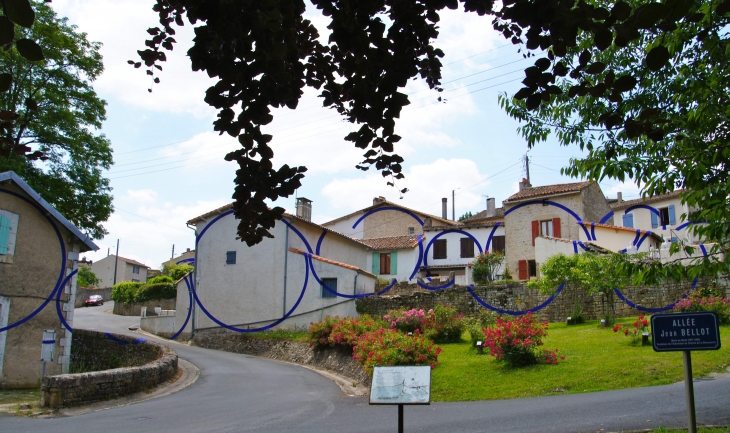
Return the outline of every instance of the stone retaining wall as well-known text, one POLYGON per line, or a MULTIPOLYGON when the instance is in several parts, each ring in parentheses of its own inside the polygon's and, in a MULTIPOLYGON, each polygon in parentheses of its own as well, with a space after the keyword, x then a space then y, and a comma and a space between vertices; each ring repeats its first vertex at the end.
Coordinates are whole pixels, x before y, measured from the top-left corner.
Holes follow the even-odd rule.
POLYGON ((174 310, 176 307, 176 298, 171 299, 165 299, 151 300, 139 303, 131 303, 115 302, 113 314, 125 316, 141 316, 141 308, 147 306, 147 315, 154 315, 154 307, 160 307, 164 310, 174 310))
POLYGON ((246 354, 311 366, 332 371, 349 378, 361 384, 369 386, 370 380, 360 364, 352 358, 352 352, 348 350, 340 350, 332 348, 318 349, 313 349, 306 343, 274 339, 267 339, 251 337, 244 334, 222 329, 196 331, 192 343, 196 346, 236 353, 246 354))
POLYGON ((112 333, 111 338, 103 333, 76 329, 73 334, 72 357, 72 365, 100 366, 105 365, 125 365, 124 367, 84 373, 49 376, 41 381, 41 406, 51 408, 69 407, 99 401, 112 399, 150 389, 177 376, 178 354, 170 348, 150 341, 139 342, 136 338, 112 333))
MULTIPOLYGON (((479 304, 463 286, 459 286, 433 291, 426 290, 414 285, 396 287, 386 295, 361 298, 356 301, 358 313, 381 316, 394 309, 429 309, 437 305, 450 305, 457 308, 462 314, 471 314, 485 307, 479 304)), ((567 286, 550 304, 536 313, 540 320, 555 322, 565 321, 573 313, 576 301, 580 304, 584 317, 589 320, 600 319, 611 307, 611 303, 600 294, 588 296, 576 287, 567 286)), ((540 294, 537 290, 527 288, 524 281, 483 286, 475 286, 474 293, 487 303, 502 310, 524 311, 537 306, 548 300, 549 296, 540 294)), ((658 308, 675 302, 690 289, 691 283, 652 287, 630 288, 623 291, 624 295, 635 304, 645 307, 658 308)), ((613 305, 617 317, 635 316, 641 313, 614 296, 613 305)))

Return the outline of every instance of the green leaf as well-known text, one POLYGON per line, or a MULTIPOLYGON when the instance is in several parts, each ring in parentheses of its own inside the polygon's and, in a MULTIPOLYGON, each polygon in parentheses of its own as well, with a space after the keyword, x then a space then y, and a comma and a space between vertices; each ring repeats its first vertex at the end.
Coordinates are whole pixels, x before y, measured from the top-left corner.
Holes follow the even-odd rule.
POLYGON ((657 71, 661 69, 667 63, 670 58, 670 54, 666 46, 661 45, 652 49, 647 55, 645 61, 648 68, 653 71, 657 71))
POLYGON ((29 0, 4 0, 4 11, 7 18, 13 22, 23 27, 31 28, 35 20, 35 13, 29 0))
POLYGON ((39 45, 35 42, 29 39, 19 39, 16 43, 16 47, 19 53, 26 59, 30 61, 41 61, 45 59, 43 51, 39 45))
POLYGON ((13 81, 12 76, 12 75, 8 73, 3 73, 5 74, 0 74, 0 92, 7 92, 11 87, 13 81))

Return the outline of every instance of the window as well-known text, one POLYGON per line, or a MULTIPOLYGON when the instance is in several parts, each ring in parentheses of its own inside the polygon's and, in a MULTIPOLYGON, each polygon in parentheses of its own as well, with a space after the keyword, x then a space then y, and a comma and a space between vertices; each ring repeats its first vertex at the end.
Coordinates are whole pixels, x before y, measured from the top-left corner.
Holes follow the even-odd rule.
POLYGON ((408 235, 414 235, 415 233, 415 228, 413 227, 408 227, 408 235))
POLYGON ((229 251, 227 252, 226 253, 226 264, 236 264, 236 251, 229 251))
POLYGON ((438 240, 434 241, 434 248, 433 259, 447 259, 447 241, 442 239, 438 240))
POLYGON ((380 253, 379 257, 380 263, 380 267, 379 267, 381 276, 382 275, 387 275, 391 274, 391 254, 387 253, 380 253))
POLYGON ((322 278, 321 295, 322 298, 335 298, 338 296, 332 292, 337 292, 337 278, 322 278), (330 289, 331 290, 326 290, 325 286, 330 289))
POLYGON ((543 236, 549 237, 553 237, 553 221, 551 220, 548 220, 544 221, 540 221, 540 235, 543 236))
POLYGON ((132 268, 132 273, 135 274, 139 274, 140 272, 140 267, 137 265, 133 265, 132 268))
POLYGON ((624 214, 622 218, 623 227, 628 228, 634 228, 633 214, 624 214))
POLYGON ((493 236, 491 244, 491 250, 494 252, 499 252, 503 254, 504 254, 505 250, 505 236, 503 235, 501 236, 493 236))
POLYGON ((658 208, 659 216, 653 212, 651 214, 651 220, 652 228, 656 228, 660 225, 663 226, 672 225, 676 225, 676 220, 675 209, 674 205, 670 205, 670 206, 662 208, 658 208))
POLYGON ((12 263, 14 253, 17 231, 18 221, 19 215, 0 209, 0 263, 12 263))
POLYGON ((537 277, 537 265, 535 260, 529 260, 527 261, 528 267, 528 276, 531 277, 537 277))
POLYGON ((460 258, 474 258, 474 243, 472 239, 468 238, 461 238, 460 241, 461 253, 460 258))

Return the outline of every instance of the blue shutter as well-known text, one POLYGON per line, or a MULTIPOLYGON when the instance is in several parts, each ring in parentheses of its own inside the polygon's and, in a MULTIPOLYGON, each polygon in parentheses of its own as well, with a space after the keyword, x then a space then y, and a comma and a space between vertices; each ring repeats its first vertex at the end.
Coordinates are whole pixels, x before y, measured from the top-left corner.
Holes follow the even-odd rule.
POLYGON ((11 226, 11 222, 9 218, 0 215, 0 254, 7 254, 8 250, 9 242, 9 238, 11 226))
POLYGON ((669 221, 669 225, 673 225, 672 226, 676 224, 675 211, 675 209, 674 205, 669 205, 668 207, 669 221))
POLYGON ((397 252, 391 252, 391 273, 392 275, 396 275, 397 273, 397 252))
POLYGON ((657 228, 659 224, 658 218, 657 214, 652 211, 651 214, 651 222, 652 228, 657 228))
POLYGON ((380 271, 379 267, 380 261, 380 254, 378 253, 373 253, 372 256, 372 273, 376 275, 379 275, 380 271))
POLYGON ((630 228, 634 228, 633 219, 633 214, 624 214, 622 220, 623 218, 623 227, 630 228))

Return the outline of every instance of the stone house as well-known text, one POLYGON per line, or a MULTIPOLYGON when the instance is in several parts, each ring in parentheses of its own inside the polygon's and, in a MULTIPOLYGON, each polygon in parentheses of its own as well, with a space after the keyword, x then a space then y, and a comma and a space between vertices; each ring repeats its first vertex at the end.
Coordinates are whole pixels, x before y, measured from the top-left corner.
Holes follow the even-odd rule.
POLYGON ((407 235, 403 236, 397 236, 377 238, 362 239, 361 242, 369 246, 368 251, 372 252, 368 258, 369 267, 374 275, 378 276, 379 280, 391 282, 395 278, 398 282, 409 281, 411 276, 418 261, 419 252, 418 245, 418 235, 407 235))
MULTIPOLYGON (((188 224, 195 227, 198 239, 196 243, 195 289, 201 303, 212 316, 225 324, 245 328, 254 328, 268 325, 291 312, 289 317, 279 327, 308 327, 310 322, 322 320, 326 315, 357 316, 353 295, 373 294, 377 276, 366 270, 373 266, 367 261, 371 255, 370 246, 358 240, 316 224, 303 217, 287 214, 270 231, 274 237, 265 239, 258 244, 250 247, 236 238, 238 220, 233 216, 232 205, 227 205, 189 220, 188 224), (331 291, 346 295, 341 297, 331 291)), ((186 331, 220 326, 196 305, 186 331)), ((176 318, 177 326, 182 326, 189 304, 188 291, 184 284, 178 284, 178 294, 176 318)), ((297 214, 308 216, 301 207, 307 203, 300 199, 297 214)))
POLYGON ((442 198, 442 217, 432 215, 416 210, 408 208, 387 200, 383 197, 375 197, 373 201, 373 205, 325 223, 321 225, 356 239, 364 239, 423 234, 422 225, 413 216, 418 217, 423 223, 427 217, 432 219, 434 225, 443 226, 457 226, 461 224, 448 219, 446 198, 442 198), (391 210, 395 208, 401 210, 391 210))
POLYGON ((45 330, 55 330, 55 340, 47 343, 54 346, 54 360, 46 363, 46 375, 68 373, 72 337, 57 314, 55 302, 57 298, 64 319, 72 328, 76 293, 76 276, 66 279, 78 267, 79 253, 98 249, 94 242, 57 211, 14 172, 0 173, 0 388, 14 388, 37 387, 41 376, 40 354, 45 330))
POLYGON ((148 278, 148 271, 150 267, 135 260, 113 255, 112 254, 91 264, 91 270, 101 281, 99 287, 113 287, 114 284, 126 281, 137 282, 146 282, 148 278))
MULTIPOLYGON (((519 186, 519 191, 503 202, 505 213, 504 221, 509 230, 506 240, 506 255, 511 274, 522 281, 537 276, 539 265, 535 254, 536 239, 541 236, 561 239, 574 240, 580 239, 580 231, 587 232, 586 227, 575 223, 581 221, 602 221, 603 217, 612 211, 597 182, 589 181, 533 187, 527 180, 523 179, 519 186)), ((613 225, 613 218, 610 217, 602 223, 613 225)))

